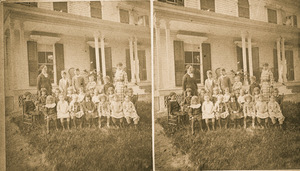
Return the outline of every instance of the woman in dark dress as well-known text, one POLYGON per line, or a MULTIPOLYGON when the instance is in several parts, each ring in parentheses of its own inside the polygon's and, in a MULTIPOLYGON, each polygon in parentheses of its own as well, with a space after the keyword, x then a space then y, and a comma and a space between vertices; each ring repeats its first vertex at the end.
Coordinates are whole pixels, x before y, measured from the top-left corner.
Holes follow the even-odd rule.
POLYGON ((194 70, 193 66, 189 65, 187 65, 186 68, 187 68, 187 72, 183 77, 183 91, 185 95, 185 93, 187 88, 191 88, 192 90, 192 96, 194 96, 198 94, 198 88, 195 77, 194 76, 194 70))
POLYGON ((37 80, 37 88, 38 94, 40 94, 41 88, 45 88, 47 91, 47 95, 51 95, 52 93, 52 87, 50 79, 50 77, 47 72, 47 67, 46 65, 42 65, 40 68, 41 73, 38 75, 37 80))

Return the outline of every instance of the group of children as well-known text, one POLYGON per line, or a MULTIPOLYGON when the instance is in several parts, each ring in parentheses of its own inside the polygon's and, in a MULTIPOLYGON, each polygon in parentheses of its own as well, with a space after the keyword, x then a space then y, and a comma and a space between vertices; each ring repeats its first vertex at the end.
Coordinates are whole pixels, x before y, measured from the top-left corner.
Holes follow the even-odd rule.
POLYGON ((139 117, 136 110, 136 104, 138 99, 137 95, 133 95, 133 88, 128 88, 122 98, 120 94, 115 93, 114 85, 111 82, 109 76, 104 77, 104 86, 95 81, 95 75, 93 74, 89 75, 87 84, 79 73, 81 72, 77 68, 71 83, 63 80, 66 79, 66 72, 62 71, 62 79, 60 80, 58 88, 54 88, 54 93, 48 92, 44 87, 41 90, 35 104, 31 99, 31 94, 28 92, 25 93, 25 112, 28 114, 42 113, 47 121, 47 133, 49 133, 50 126, 50 122, 54 121, 56 129, 58 129, 57 124, 57 120, 60 120, 63 130, 65 129, 65 119, 67 122, 66 127, 70 130, 70 121, 72 120, 75 128, 77 128, 77 123, 81 129, 86 120, 89 127, 96 126, 98 121, 98 127, 102 128, 102 119, 106 118, 107 127, 111 126, 111 119, 115 127, 124 127, 123 119, 125 118, 129 126, 133 119, 133 122, 136 128, 139 121, 139 117))
POLYGON ((187 88, 183 95, 183 99, 181 100, 181 104, 178 103, 175 92, 171 92, 169 96, 169 109, 171 116, 175 116, 178 117, 178 122, 181 123, 189 116, 191 122, 192 134, 194 134, 195 121, 199 121, 201 132, 203 129, 202 124, 202 120, 205 120, 207 130, 210 130, 210 120, 212 129, 215 130, 215 119, 217 122, 217 126, 220 128, 224 127, 226 129, 230 121, 233 121, 234 128, 242 126, 242 121, 244 121, 243 127, 247 129, 247 119, 251 117, 252 123, 252 127, 255 128, 255 118, 259 126, 263 128, 268 126, 268 120, 271 119, 273 125, 275 125, 277 120, 281 129, 284 119, 282 112, 282 106, 283 96, 279 94, 278 88, 271 90, 269 95, 267 96, 261 93, 260 85, 256 81, 255 75, 250 78, 251 84, 246 88, 241 84, 239 76, 234 76, 234 84, 222 84, 222 79, 226 80, 226 73, 224 68, 222 74, 218 81, 212 81, 215 83, 207 84, 212 77, 212 72, 208 70, 207 75, 208 78, 205 82, 205 88, 200 89, 197 94, 192 94, 191 88, 187 88), (264 120, 264 123, 261 121, 264 120))

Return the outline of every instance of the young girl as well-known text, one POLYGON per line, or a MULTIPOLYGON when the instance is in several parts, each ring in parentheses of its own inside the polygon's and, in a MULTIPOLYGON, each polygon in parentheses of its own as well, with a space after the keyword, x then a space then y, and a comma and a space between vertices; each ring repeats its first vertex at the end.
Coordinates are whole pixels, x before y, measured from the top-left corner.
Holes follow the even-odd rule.
POLYGON ((57 104, 57 118, 60 119, 61 124, 63 128, 63 130, 65 130, 64 121, 65 118, 67 121, 67 129, 70 129, 69 124, 70 120, 69 109, 68 103, 69 102, 65 101, 64 96, 65 95, 61 94, 59 96, 59 102, 57 104))
POLYGON ((57 104, 59 100, 59 96, 61 92, 60 92, 59 88, 55 88, 54 93, 55 103, 57 104))
POLYGON ((110 103, 113 101, 114 101, 114 88, 113 87, 109 87, 108 90, 108 99, 110 103))
POLYGON ((107 119, 107 127, 110 127, 110 104, 109 104, 107 96, 103 94, 102 93, 99 97, 98 109, 99 123, 99 128, 101 128, 102 124, 101 126, 101 121, 102 117, 106 117, 107 119))
POLYGON ((234 78, 234 82, 232 87, 232 91, 234 92, 239 91, 242 89, 242 82, 240 80, 240 76, 236 75, 234 78))
POLYGON ((246 130, 247 126, 247 117, 251 117, 252 119, 252 128, 255 128, 255 114, 254 103, 252 99, 252 96, 248 94, 248 95, 245 96, 245 102, 243 106, 244 120, 244 127, 246 130))
POLYGON ((267 127, 269 114, 268 113, 268 104, 264 101, 264 97, 261 93, 261 95, 259 95, 258 100, 255 105, 256 115, 257 119, 259 124, 262 128, 267 127), (265 121, 265 126, 262 126, 261 121, 263 118, 265 121))
POLYGON ((72 100, 73 94, 73 87, 68 87, 67 90, 66 100, 69 104, 72 100))
POLYGON ((77 128, 76 120, 79 120, 80 122, 80 128, 82 128, 83 123, 83 119, 84 113, 82 107, 78 101, 77 102, 78 98, 76 94, 74 94, 72 98, 72 102, 71 100, 69 107, 70 107, 70 114, 71 118, 73 121, 74 127, 77 128))
POLYGON ((122 63, 118 63, 117 65, 117 69, 115 73, 115 79, 114 77, 115 81, 115 86, 116 94, 118 94, 118 98, 119 97, 121 101, 123 101, 126 88, 127 88, 128 81, 127 77, 127 73, 123 70, 123 65, 122 63))
POLYGON ((111 114, 112 120, 115 125, 117 125, 117 121, 119 120, 119 126, 117 127, 122 127, 123 119, 124 116, 122 103, 120 98, 119 98, 117 94, 115 94, 113 99, 114 99, 111 103, 111 112, 112 112, 111 114))
POLYGON ((96 88, 97 83, 95 81, 93 73, 92 75, 91 73, 88 77, 88 82, 86 86, 86 92, 89 92, 91 94, 93 91, 94 93, 94 89, 96 88))
POLYGON ((134 105, 130 100, 130 98, 127 94, 124 99, 123 105, 123 109, 124 115, 129 126, 131 124, 131 120, 132 118, 135 126, 135 128, 137 128, 137 123, 138 125, 139 119, 140 118, 137 114, 136 109, 134 105))
POLYGON ((255 105, 258 100, 260 93, 260 89, 257 87, 255 87, 254 90, 254 98, 252 99, 254 103, 255 105))
POLYGON ((67 79, 67 75, 66 71, 61 71, 61 75, 62 77, 59 81, 59 86, 60 92, 64 94, 65 97, 67 93, 67 89, 69 86, 69 80, 67 79))
POLYGON ((220 91, 218 87, 214 87, 213 90, 213 94, 211 98, 214 105, 215 104, 216 104, 220 91))
POLYGON ((233 94, 230 98, 230 102, 228 103, 228 107, 230 114, 232 122, 233 120, 234 122, 234 128, 236 128, 238 124, 238 127, 242 126, 241 125, 241 120, 239 119, 243 118, 242 112, 241 111, 241 107, 239 103, 237 101, 235 96, 233 94))
POLYGON ((133 94, 133 89, 132 88, 128 88, 127 91, 127 95, 129 96, 130 100, 134 105, 136 108, 137 106, 138 96, 133 94))
POLYGON ((186 91, 185 95, 186 93, 186 95, 183 100, 181 105, 183 110, 181 110, 185 113, 188 113, 189 106, 191 105, 192 92, 191 88, 187 88, 186 91))
POLYGON ((193 96, 191 100, 191 104, 189 109, 189 113, 188 113, 190 117, 191 123, 192 134, 194 135, 195 120, 199 122, 201 131, 203 131, 202 126, 202 121, 201 104, 200 105, 199 100, 197 96, 193 96))
POLYGON ((97 107, 99 102, 100 101, 99 98, 99 90, 98 89, 94 89, 94 93, 92 99, 92 101, 97 107))
POLYGON ((38 110, 39 112, 43 112, 44 111, 44 107, 46 104, 47 92, 48 91, 44 88, 41 89, 41 94, 39 98, 38 99, 38 110))
POLYGON ((86 96, 84 92, 84 88, 82 87, 80 87, 79 90, 78 98, 78 102, 81 103, 84 101, 85 96, 86 96))
POLYGON ((268 109, 269 115, 271 119, 273 126, 276 124, 276 119, 278 119, 279 124, 281 129, 282 129, 282 125, 285 118, 282 113, 280 107, 280 106, 275 100, 275 96, 272 95, 270 98, 270 101, 268 103, 268 109))
POLYGON ((265 101, 269 100, 270 92, 271 92, 271 88, 273 85, 274 80, 273 75, 273 74, 269 68, 269 64, 268 63, 264 63, 263 66, 263 68, 261 72, 261 79, 260 77, 261 83, 261 91, 265 101))
POLYGON ((108 95, 108 90, 111 86, 114 90, 114 86, 111 82, 111 80, 109 76, 105 76, 104 79, 103 93, 107 95, 108 95))
POLYGON ((212 129, 215 130, 215 118, 214 113, 213 111, 214 107, 213 103, 209 100, 210 98, 209 99, 209 94, 205 94, 204 97, 204 101, 202 105, 202 119, 205 119, 205 122, 208 130, 210 131, 209 122, 210 118, 212 122, 212 129))
POLYGON ((219 128, 222 128, 222 123, 221 125, 222 120, 225 120, 225 127, 227 130, 228 120, 229 113, 228 110, 228 106, 223 101, 223 95, 219 95, 218 98, 217 102, 216 103, 214 108, 215 110, 215 115, 216 119, 218 122, 219 128))
POLYGON ((95 104, 91 101, 91 97, 92 96, 88 95, 85 97, 85 101, 82 104, 83 109, 85 116, 85 117, 88 122, 89 127, 90 129, 93 125, 94 119, 97 117, 96 108, 95 104))
POLYGON ((27 92, 25 93, 24 94, 25 99, 24 104, 24 112, 29 115, 32 115, 34 120, 35 120, 35 116, 39 115, 38 114, 38 111, 36 109, 35 103, 33 102, 31 98, 31 93, 29 92, 27 92))
POLYGON ((240 93, 238 99, 237 98, 238 103, 241 105, 241 108, 245 102, 245 97, 244 99, 245 93, 246 92, 242 89, 240 89, 240 93))
POLYGON ((223 101, 223 102, 227 104, 230 100, 231 95, 229 91, 229 89, 227 86, 224 90, 225 94, 224 92, 223 101))
POLYGON ((207 72, 207 79, 205 81, 205 88, 206 92, 210 95, 208 96, 211 96, 213 92, 213 88, 216 86, 215 81, 212 76, 213 76, 212 73, 212 72, 213 71, 209 70, 207 72))
POLYGON ((46 100, 45 111, 44 111, 46 122, 47 120, 47 133, 51 132, 49 131, 50 127, 50 121, 54 121, 54 122, 56 129, 57 130, 58 130, 57 125, 57 119, 56 121, 57 117, 56 106, 55 100, 53 96, 49 95, 50 96, 47 96, 46 100))
POLYGON ((169 112, 172 116, 178 116, 178 123, 181 123, 183 118, 182 117, 184 113, 184 112, 181 111, 181 107, 176 99, 176 94, 175 92, 171 92, 169 96, 168 108, 169 112))
POLYGON ((200 89, 200 90, 198 94, 199 104, 200 102, 201 106, 204 101, 204 96, 206 92, 204 88, 200 89))

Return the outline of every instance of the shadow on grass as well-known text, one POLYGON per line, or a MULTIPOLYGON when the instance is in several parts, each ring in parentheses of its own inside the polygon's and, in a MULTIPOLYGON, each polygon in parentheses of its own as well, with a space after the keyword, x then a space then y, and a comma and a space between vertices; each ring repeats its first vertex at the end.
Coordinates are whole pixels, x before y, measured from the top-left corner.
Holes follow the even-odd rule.
POLYGON ((40 152, 45 154, 48 162, 57 170, 152 170, 152 144, 151 113, 151 103, 138 102, 138 113, 141 118, 138 129, 128 127, 121 129, 107 128, 105 127, 101 129, 95 128, 73 129, 66 131, 54 131, 54 125, 52 125, 50 134, 46 135, 44 131, 45 127, 44 123, 30 127, 22 123, 22 116, 14 118, 11 120, 20 128, 21 134, 29 140, 29 144, 40 152))
POLYGON ((261 129, 224 129, 208 132, 206 131, 202 132, 198 131, 195 135, 191 135, 189 125, 175 127, 167 124, 167 118, 165 117, 157 119, 158 123, 162 125, 167 136, 173 140, 175 146, 185 153, 189 154, 192 163, 201 169, 250 169, 295 169, 300 168, 300 103, 284 102, 283 113, 286 118, 283 131, 277 128, 261 129))

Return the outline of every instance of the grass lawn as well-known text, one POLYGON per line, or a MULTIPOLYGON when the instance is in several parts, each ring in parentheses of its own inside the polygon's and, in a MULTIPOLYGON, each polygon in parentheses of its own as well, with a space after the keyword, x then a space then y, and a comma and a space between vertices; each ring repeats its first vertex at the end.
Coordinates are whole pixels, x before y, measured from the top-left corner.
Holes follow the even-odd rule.
MULTIPOLYGON (((151 113, 151 103, 138 102, 138 113, 140 117, 139 129, 130 128, 116 129, 111 128, 107 130, 106 126, 102 129, 94 128, 72 129, 68 131, 54 131, 53 126, 50 134, 46 135, 44 132, 45 125, 38 125, 31 128, 23 124, 21 117, 12 118, 11 122, 15 123, 19 128, 21 135, 26 138, 30 147, 36 150, 45 156, 49 168, 56 170, 137 170, 152 170, 152 144, 151 113)), ((14 163, 14 155, 7 152, 7 168, 13 168, 12 164, 14 163)), ((35 169, 28 167, 21 170, 31 170, 35 169)), ((7 142, 7 146, 9 146, 11 142, 7 142)))
POLYGON ((175 146, 185 154, 188 154, 190 160, 195 167, 199 167, 201 169, 269 169, 300 169, 300 103, 284 102, 283 113, 285 117, 284 131, 276 128, 262 129, 232 129, 234 128, 206 132, 198 132, 194 135, 191 134, 189 125, 183 126, 176 130, 173 126, 168 126, 166 117, 160 118, 157 120, 164 128, 166 135, 170 137, 175 146))

